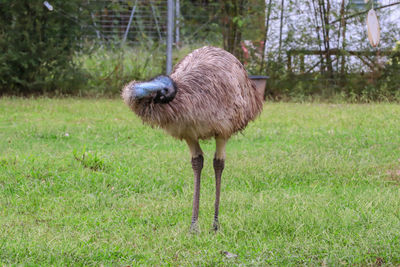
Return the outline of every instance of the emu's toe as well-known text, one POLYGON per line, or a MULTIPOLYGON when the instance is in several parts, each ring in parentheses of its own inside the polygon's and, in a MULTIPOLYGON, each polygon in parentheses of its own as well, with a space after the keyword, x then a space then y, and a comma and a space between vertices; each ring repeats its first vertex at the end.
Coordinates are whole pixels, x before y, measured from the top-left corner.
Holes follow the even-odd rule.
POLYGON ((191 234, 196 234, 200 233, 200 229, 198 224, 199 223, 195 222, 191 224, 189 231, 191 234))
POLYGON ((218 221, 214 221, 212 228, 213 231, 216 232, 219 230, 220 226, 218 221))

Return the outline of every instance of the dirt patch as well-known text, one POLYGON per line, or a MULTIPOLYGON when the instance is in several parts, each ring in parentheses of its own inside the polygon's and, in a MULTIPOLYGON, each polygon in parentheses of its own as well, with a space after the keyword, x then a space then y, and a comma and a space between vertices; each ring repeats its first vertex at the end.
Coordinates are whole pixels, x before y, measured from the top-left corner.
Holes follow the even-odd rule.
POLYGON ((395 182, 400 182, 400 159, 398 159, 399 164, 396 165, 398 166, 395 166, 391 169, 386 172, 386 173, 388 176, 388 180, 397 181, 395 182))
POLYGON ((383 259, 379 257, 377 257, 375 262, 375 266, 381 266, 385 263, 384 259, 383 259))

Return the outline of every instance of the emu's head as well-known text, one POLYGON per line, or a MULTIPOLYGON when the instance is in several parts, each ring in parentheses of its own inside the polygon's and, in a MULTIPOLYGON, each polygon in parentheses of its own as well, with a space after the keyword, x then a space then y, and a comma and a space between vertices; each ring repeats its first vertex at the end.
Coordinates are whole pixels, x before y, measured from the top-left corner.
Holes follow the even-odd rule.
POLYGON ((136 82, 134 81, 125 86, 122 93, 122 97, 127 104, 130 105, 138 101, 140 102, 153 103, 159 103, 164 104, 169 102, 173 100, 176 94, 177 90, 176 84, 174 82, 169 76, 165 76, 161 75, 149 81, 145 82, 136 82))

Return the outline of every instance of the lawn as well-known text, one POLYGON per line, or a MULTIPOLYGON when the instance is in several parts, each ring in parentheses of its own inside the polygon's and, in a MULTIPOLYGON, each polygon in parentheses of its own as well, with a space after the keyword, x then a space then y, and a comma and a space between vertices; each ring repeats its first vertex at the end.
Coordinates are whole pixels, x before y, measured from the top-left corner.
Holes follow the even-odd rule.
POLYGON ((200 233, 196 235, 189 234, 192 201, 193 183, 189 152, 185 144, 164 134, 162 130, 147 127, 118 99, 36 99, 2 98, 0 104, 0 265, 18 264, 27 265, 118 265, 191 265, 204 266, 225 265, 363 265, 400 265, 400 104, 316 104, 266 103, 262 115, 242 133, 233 137, 228 144, 226 166, 222 179, 222 191, 220 213, 221 230, 216 234, 209 232, 212 225, 214 194, 214 182, 212 164, 214 141, 202 142, 205 154, 200 207, 200 233))

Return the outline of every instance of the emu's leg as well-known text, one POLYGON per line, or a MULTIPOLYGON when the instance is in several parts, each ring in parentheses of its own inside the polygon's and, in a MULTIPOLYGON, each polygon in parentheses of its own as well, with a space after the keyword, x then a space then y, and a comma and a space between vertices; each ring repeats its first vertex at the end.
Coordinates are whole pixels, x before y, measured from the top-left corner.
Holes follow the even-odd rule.
POLYGON ((197 140, 196 141, 190 140, 186 140, 189 147, 192 158, 191 161, 194 174, 194 188, 193 203, 192 218, 190 230, 192 232, 199 232, 198 219, 199 210, 200 190, 200 185, 201 171, 203 167, 204 158, 203 157, 203 153, 197 140))
POLYGON ((225 147, 228 139, 216 138, 216 151, 215 156, 213 161, 213 165, 215 174, 216 190, 215 209, 213 227, 213 231, 217 231, 219 227, 218 217, 219 211, 220 194, 221 186, 221 178, 224 167, 225 157, 225 147))

